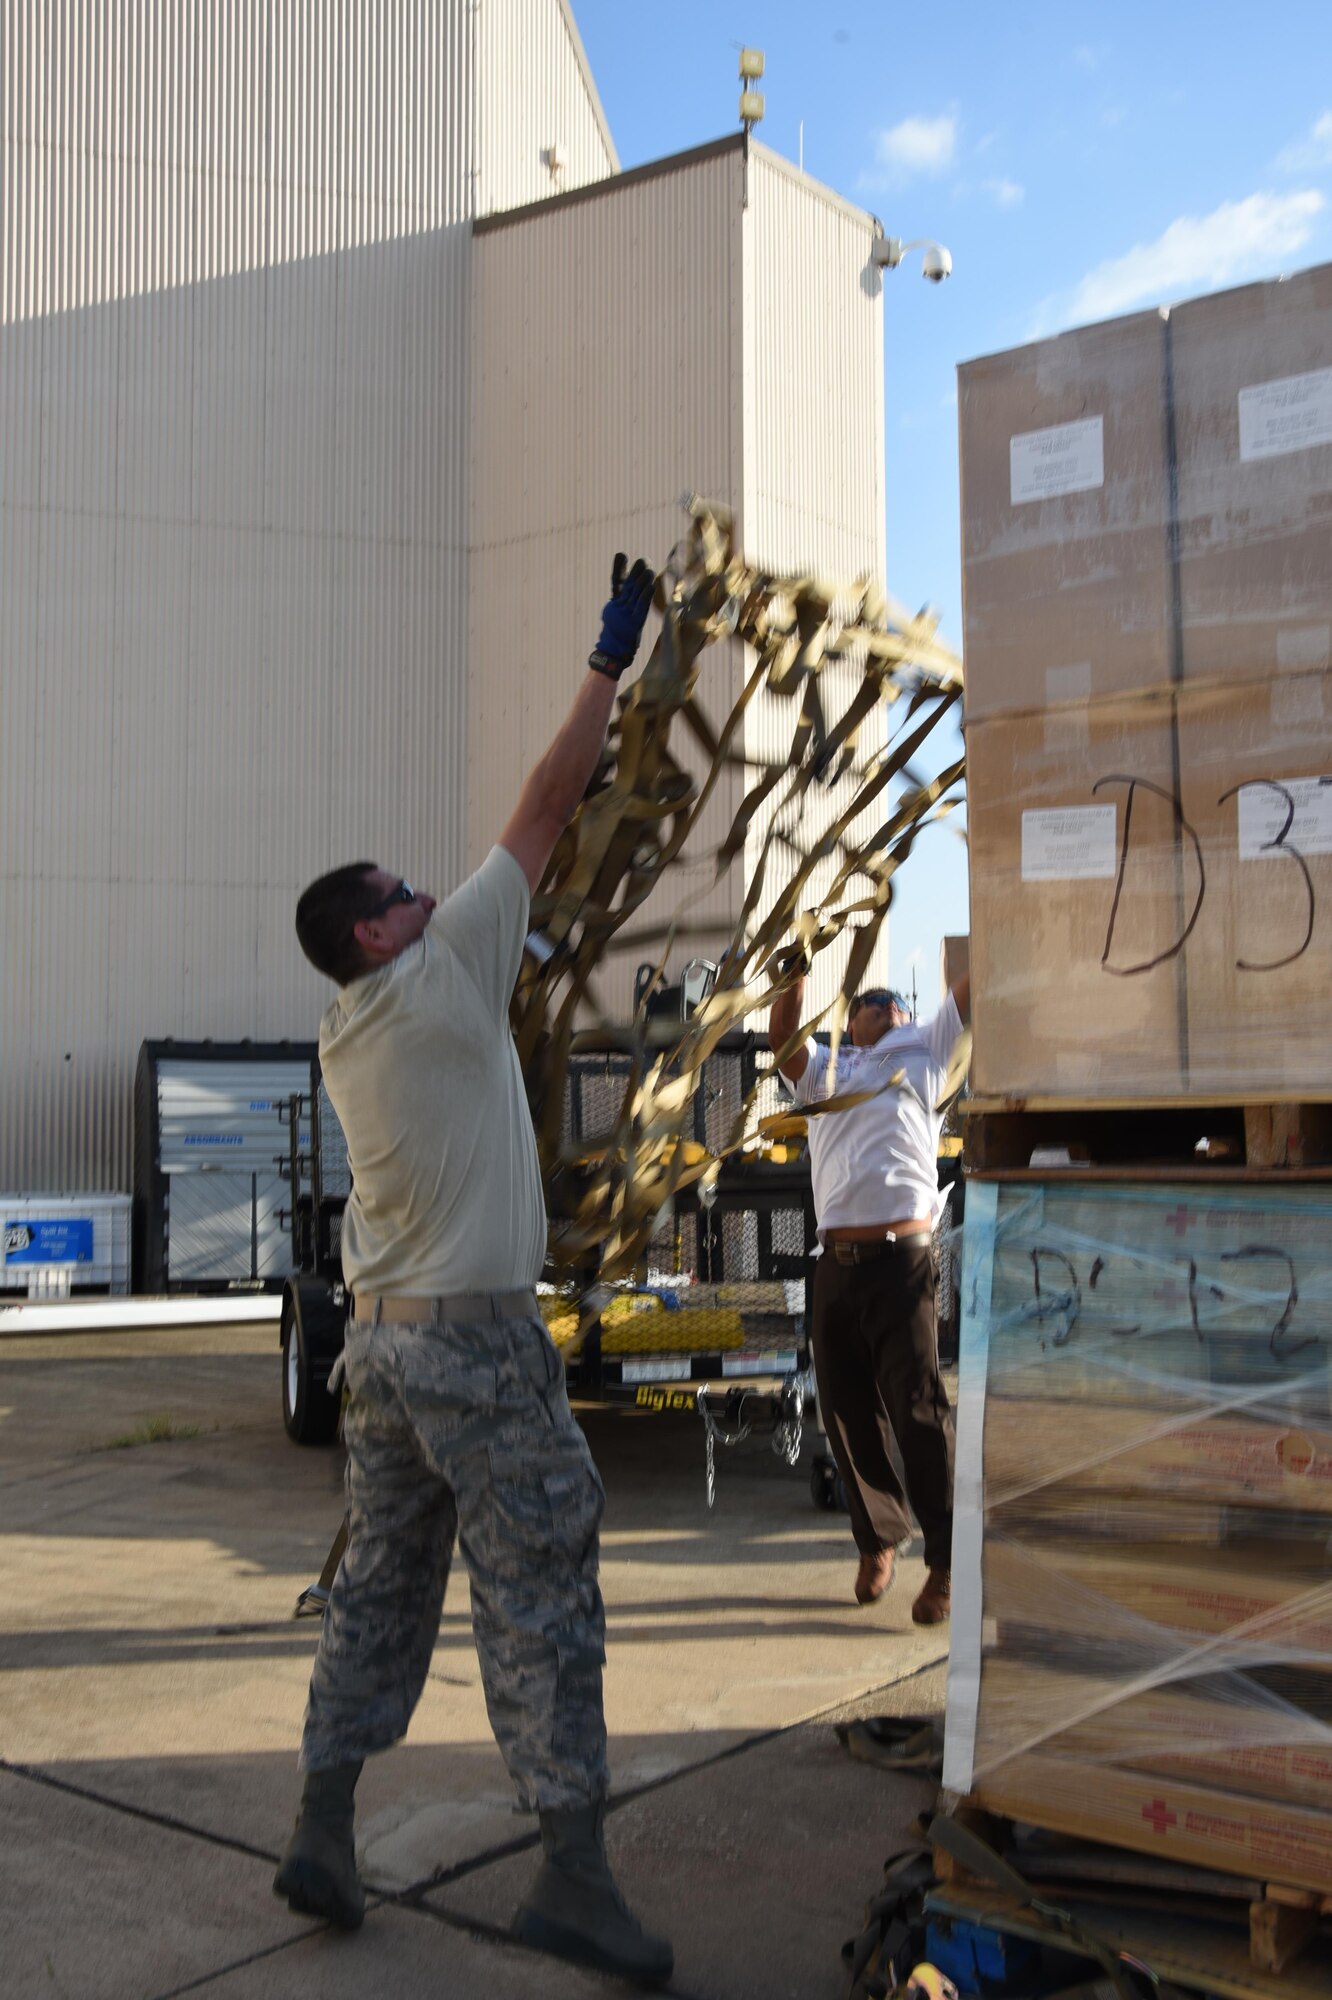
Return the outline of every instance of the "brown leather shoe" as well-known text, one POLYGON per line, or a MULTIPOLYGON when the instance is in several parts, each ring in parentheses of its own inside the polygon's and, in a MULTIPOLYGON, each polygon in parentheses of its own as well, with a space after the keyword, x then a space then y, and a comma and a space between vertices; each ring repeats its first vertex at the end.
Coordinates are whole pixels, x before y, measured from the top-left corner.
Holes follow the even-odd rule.
POLYGON ((882 1597, 892 1582, 895 1556, 892 1548, 874 1553, 861 1555, 854 1588, 856 1601, 862 1605, 870 1604, 882 1597))
POLYGON ((951 1570, 931 1569, 927 1575, 926 1581, 912 1606, 912 1619, 916 1625, 933 1625, 949 1620, 951 1607, 951 1570))

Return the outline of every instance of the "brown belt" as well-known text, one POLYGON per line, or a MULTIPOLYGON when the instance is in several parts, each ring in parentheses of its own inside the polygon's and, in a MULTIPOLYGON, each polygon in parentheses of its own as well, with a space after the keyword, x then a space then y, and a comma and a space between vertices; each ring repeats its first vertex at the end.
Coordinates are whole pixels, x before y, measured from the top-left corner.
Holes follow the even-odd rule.
POLYGON ((928 1240, 931 1234, 927 1227, 911 1230, 897 1231, 891 1236, 875 1239, 829 1241, 825 1247, 839 1263, 853 1265, 868 1262, 890 1253, 899 1246, 916 1246, 928 1240))
POLYGON ((352 1319, 358 1324, 408 1323, 425 1325, 453 1321, 507 1320, 540 1316, 535 1291, 528 1289, 447 1296, 381 1296, 355 1300, 352 1319))

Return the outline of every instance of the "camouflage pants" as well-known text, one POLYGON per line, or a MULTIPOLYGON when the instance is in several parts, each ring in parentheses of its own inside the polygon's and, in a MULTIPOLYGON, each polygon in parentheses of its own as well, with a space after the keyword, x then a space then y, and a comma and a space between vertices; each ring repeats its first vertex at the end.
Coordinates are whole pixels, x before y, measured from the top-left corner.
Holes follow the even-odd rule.
POLYGON ((418 1324, 350 1323, 345 1344, 348 1544, 334 1582, 312 1676, 300 1760, 303 1771, 356 1761, 401 1739, 420 1696, 437 1636, 456 1534, 470 1578, 473 1628, 491 1726, 525 1809, 559 1809, 601 1798, 608 1787, 603 1703, 604 1611, 598 1580, 598 1534, 605 1500, 601 1481, 568 1405, 560 1359, 535 1311, 531 1317, 418 1324))

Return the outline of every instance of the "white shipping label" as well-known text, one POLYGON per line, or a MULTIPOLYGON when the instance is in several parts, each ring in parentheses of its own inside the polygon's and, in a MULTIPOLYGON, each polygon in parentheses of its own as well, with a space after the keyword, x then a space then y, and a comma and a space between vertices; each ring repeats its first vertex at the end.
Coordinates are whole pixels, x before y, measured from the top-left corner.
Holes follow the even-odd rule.
POLYGON ((1247 784, 1237 794, 1240 859, 1245 860, 1260 858, 1283 859, 1278 848, 1274 846, 1285 824, 1291 802, 1294 806, 1294 817, 1281 845, 1297 850, 1302 856, 1332 853, 1332 777, 1282 778, 1279 791, 1268 782, 1247 784))
POLYGON ((1277 659, 1279 668, 1284 672, 1294 672, 1314 668, 1326 668, 1332 660, 1332 627, 1325 623, 1303 627, 1280 627, 1277 633, 1277 659))
POLYGON ((1332 442, 1332 367, 1246 387, 1238 395, 1240 455, 1242 462, 1284 455, 1332 442))
POLYGON ((1103 418, 1097 417, 1014 436, 1010 439, 1010 467, 1011 501, 1013 505, 1099 488, 1104 482, 1103 418))
POLYGON ((1117 806, 1109 804, 1084 807, 1024 810, 1022 817, 1021 874, 1022 881, 1059 881, 1108 878, 1115 876, 1117 865, 1116 828, 1117 806))
POLYGON ((1093 678, 1091 661, 1085 661, 1074 664, 1047 667, 1045 671, 1046 701, 1048 706, 1069 702, 1088 702, 1093 693, 1093 678))
POLYGON ((1324 676, 1313 673, 1298 673, 1276 679, 1272 685, 1270 712, 1273 733, 1298 731, 1322 724, 1324 716, 1323 686, 1324 676))

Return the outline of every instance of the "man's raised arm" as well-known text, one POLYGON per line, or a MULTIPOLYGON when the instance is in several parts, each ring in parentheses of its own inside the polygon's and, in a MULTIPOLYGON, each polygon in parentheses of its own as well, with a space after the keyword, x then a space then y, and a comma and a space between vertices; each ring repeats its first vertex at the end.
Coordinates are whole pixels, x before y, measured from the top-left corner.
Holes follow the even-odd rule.
POLYGON ((626 557, 617 553, 612 572, 612 594, 604 608, 601 634, 588 662, 589 670, 569 713, 546 752, 527 777, 515 809, 498 842, 519 862, 532 893, 538 888, 555 845, 574 814, 595 771, 602 750, 620 676, 633 663, 651 602, 656 577, 641 557, 626 575, 626 557))

